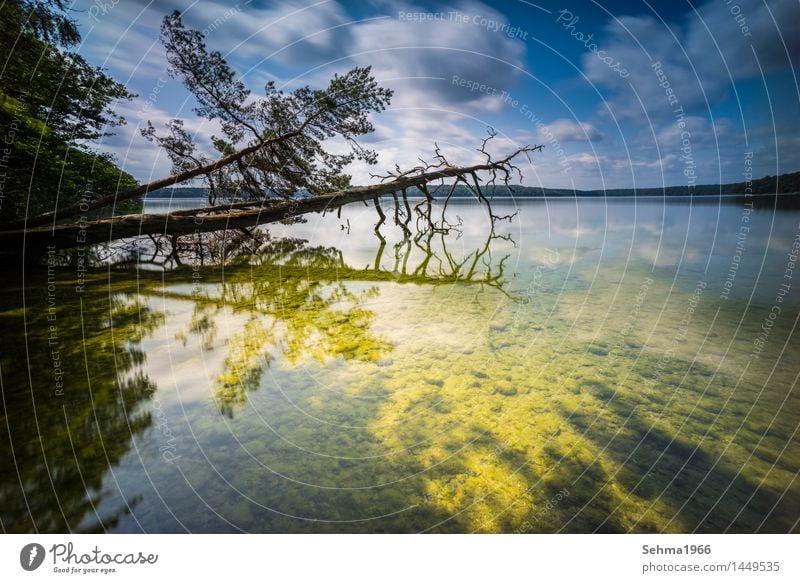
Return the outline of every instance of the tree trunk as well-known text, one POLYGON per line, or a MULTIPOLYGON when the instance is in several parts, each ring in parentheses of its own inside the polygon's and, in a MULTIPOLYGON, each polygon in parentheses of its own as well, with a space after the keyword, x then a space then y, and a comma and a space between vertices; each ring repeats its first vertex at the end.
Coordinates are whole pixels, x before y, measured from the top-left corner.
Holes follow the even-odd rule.
POLYGON ((144 235, 174 235, 246 228, 293 218, 307 213, 331 210, 349 203, 373 200, 383 195, 409 188, 422 186, 439 179, 473 175, 477 172, 501 170, 507 165, 507 160, 466 167, 450 167, 440 170, 401 177, 379 184, 307 198, 270 204, 261 208, 207 215, 209 209, 200 208, 189 211, 185 210, 167 214, 134 214, 48 227, 0 231, 0 248, 13 253, 23 250, 34 255, 47 248, 68 248, 105 242, 144 235))

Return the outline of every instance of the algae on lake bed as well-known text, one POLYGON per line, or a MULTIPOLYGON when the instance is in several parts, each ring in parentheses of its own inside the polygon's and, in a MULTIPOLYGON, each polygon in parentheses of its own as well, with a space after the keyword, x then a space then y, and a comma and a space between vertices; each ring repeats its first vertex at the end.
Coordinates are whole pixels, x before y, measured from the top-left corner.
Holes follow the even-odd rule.
MULTIPOLYGON (((797 377, 800 365, 793 334, 800 307, 796 293, 786 297, 763 352, 753 352, 753 340, 769 317, 783 255, 753 236, 739 282, 760 266, 761 279, 738 286, 727 300, 719 296, 731 257, 723 236, 712 250, 701 236, 712 217, 696 210, 685 227, 683 207, 616 203, 613 219, 599 201, 563 202, 561 206, 524 205, 518 222, 506 226, 518 245, 497 238, 484 248, 480 228, 452 240, 406 245, 400 232, 385 232, 386 241, 346 235, 331 216, 314 225, 285 227, 298 239, 233 266, 166 273, 99 271, 90 274, 84 296, 76 295, 69 267, 60 268, 55 322, 65 375, 64 395, 53 395, 47 282, 27 282, 24 304, 19 290, 2 295, 0 319, 26 346, 5 346, 0 361, 11 442, 3 442, 4 457, 27 469, 21 489, 14 467, 3 468, 0 510, 7 531, 41 530, 321 532, 713 532, 796 531, 800 511, 797 377), (41 445, 22 447, 20 440, 36 441, 29 419, 36 412, 41 445), (57 495, 48 481, 48 472, 65 481, 57 495), (29 500, 30 511, 10 499, 29 500), (672 253, 682 243, 689 252, 672 253)), ((458 205, 467 225, 479 224, 477 207, 458 205)), ((773 217, 754 213, 754 234, 773 217)), ((787 232, 798 216, 789 212, 778 226, 787 232)))

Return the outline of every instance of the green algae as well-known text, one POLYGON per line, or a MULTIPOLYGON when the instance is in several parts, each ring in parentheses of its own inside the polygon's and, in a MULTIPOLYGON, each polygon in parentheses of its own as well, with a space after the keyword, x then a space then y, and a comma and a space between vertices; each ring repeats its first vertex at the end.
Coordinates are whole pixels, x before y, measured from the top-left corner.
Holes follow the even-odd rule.
MULTIPOLYGON (((165 273, 91 272, 89 296, 74 296, 74 281, 65 274, 59 286, 58 327, 66 346, 71 394, 79 408, 69 414, 69 439, 58 402, 39 402, 47 463, 63 477, 64 522, 35 451, 25 451, 26 493, 36 502, 39 530, 106 528, 110 530, 301 532, 716 532, 789 531, 800 515, 797 393, 793 390, 800 355, 782 348, 791 342, 798 301, 786 304, 765 352, 754 358, 751 341, 769 312, 769 302, 719 298, 712 273, 698 298, 696 272, 675 279, 675 271, 636 260, 599 264, 596 249, 552 244, 499 274, 491 260, 476 280, 469 273, 477 253, 465 243, 461 259, 438 261, 442 253, 392 260, 390 237, 365 269, 351 267, 337 248, 309 246, 298 239, 278 239, 265 253, 225 266, 165 273), (98 450, 99 434, 116 445, 108 459, 98 450), (79 486, 75 466, 90 477, 91 495, 79 486), (91 414, 91 398, 105 416, 98 428, 91 414), (165 462, 170 446, 179 459, 165 462), (91 387, 83 379, 87 360, 91 387)), ((33 386, 48 387, 47 298, 40 283, 20 308, 18 296, 4 295, 0 317, 9 329, 29 331, 28 355, 19 346, 3 346, 3 387, 27 386, 25 362, 35 358, 33 386)), ((16 432, 25 435, 25 393, 18 390, 6 416, 16 432)), ((32 530, 22 507, 5 505, 3 521, 19 532, 32 530)), ((10 500, 19 488, 12 470, 3 474, 2 502, 10 500)))

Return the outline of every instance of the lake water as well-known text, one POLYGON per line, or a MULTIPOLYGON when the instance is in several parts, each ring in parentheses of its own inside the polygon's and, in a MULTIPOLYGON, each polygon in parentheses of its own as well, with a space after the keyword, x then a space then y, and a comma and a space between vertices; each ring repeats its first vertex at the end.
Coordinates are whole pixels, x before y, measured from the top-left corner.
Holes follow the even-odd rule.
MULTIPOLYGON (((7 274, 0 299, 3 435, 0 439, 0 519, 5 532, 113 531, 117 532, 797 532, 800 515, 800 401, 797 384, 800 367, 800 272, 792 260, 800 242, 800 212, 766 201, 752 209, 739 198, 694 200, 556 200, 495 203, 495 214, 520 213, 492 229, 484 208, 470 202, 454 202, 447 212, 461 229, 409 239, 389 220, 376 237, 374 209, 352 204, 340 215, 310 216, 305 224, 269 226, 273 241, 222 266, 190 262, 169 270, 102 265, 84 273, 71 264, 7 274)), ((163 203, 148 201, 148 211, 163 210, 163 203)))

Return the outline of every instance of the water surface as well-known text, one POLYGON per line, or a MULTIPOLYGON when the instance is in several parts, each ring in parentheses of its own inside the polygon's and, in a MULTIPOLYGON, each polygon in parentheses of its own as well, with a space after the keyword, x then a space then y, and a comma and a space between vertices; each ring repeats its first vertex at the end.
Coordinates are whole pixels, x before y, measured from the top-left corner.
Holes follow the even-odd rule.
POLYGON ((460 201, 447 210, 460 229, 409 237, 389 219, 376 236, 374 210, 358 204, 302 224, 270 226, 271 241, 223 266, 191 261, 167 269, 106 264, 83 273, 71 264, 7 275, 0 301, 3 436, 0 440, 0 518, 4 532, 108 531, 113 532, 796 532, 800 515, 800 470, 797 319, 800 312, 800 281, 792 257, 800 242, 800 213, 767 200, 753 210, 740 199, 695 200, 560 200, 495 203, 495 214, 520 213, 493 227, 479 204, 460 201))

